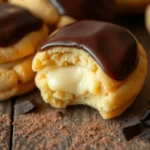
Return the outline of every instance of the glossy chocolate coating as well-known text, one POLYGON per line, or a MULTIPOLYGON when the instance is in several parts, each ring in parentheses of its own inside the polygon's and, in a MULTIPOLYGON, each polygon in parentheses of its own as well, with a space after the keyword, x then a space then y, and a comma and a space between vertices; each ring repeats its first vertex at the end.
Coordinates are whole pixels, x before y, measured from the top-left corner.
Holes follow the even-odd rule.
POLYGON ((9 46, 13 44, 18 41, 27 34, 31 32, 39 29, 42 27, 43 23, 41 19, 37 18, 34 16, 27 10, 21 7, 19 7, 15 5, 7 4, 6 3, 0 5, 0 46, 3 47, 9 46))
POLYGON ((113 20, 115 15, 114 2, 114 0, 50 0, 51 3, 55 6, 58 11, 60 15, 68 15, 73 17, 77 19, 92 19, 109 20, 113 20))
POLYGON ((73 24, 67 26, 61 29, 55 34, 51 37, 48 38, 39 49, 40 50, 46 50, 50 48, 50 47, 61 46, 74 47, 82 49, 86 52, 87 52, 92 56, 105 72, 106 74, 115 80, 121 81, 128 77, 129 74, 136 68, 138 61, 138 54, 137 45, 135 40, 129 32, 125 29, 121 27, 108 23, 96 21, 80 21, 73 24))

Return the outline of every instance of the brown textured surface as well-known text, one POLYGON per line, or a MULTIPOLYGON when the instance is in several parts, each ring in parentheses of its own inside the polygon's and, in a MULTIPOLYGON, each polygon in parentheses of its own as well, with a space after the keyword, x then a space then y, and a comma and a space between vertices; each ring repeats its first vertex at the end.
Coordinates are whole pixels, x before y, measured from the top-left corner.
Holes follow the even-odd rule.
POLYGON ((0 102, 0 150, 7 150, 10 148, 11 128, 11 118, 12 106, 12 102, 10 101, 6 101, 8 102, 0 102))
MULTIPOLYGON (((146 150, 150 149, 150 143, 146 142, 140 138, 137 137, 130 141, 126 142, 121 133, 120 127, 126 122, 131 119, 135 118, 139 118, 141 114, 149 107, 148 102, 150 99, 150 72, 148 72, 148 76, 143 89, 133 105, 122 115, 120 117, 110 120, 104 121, 97 111, 89 107, 85 106, 79 106, 69 107, 64 111, 60 111, 47 105, 42 102, 39 92, 35 91, 27 95, 26 97, 35 97, 37 102, 40 104, 40 108, 33 112, 26 115, 15 115, 14 120, 14 130, 13 149, 16 150, 24 149, 33 150, 33 149, 37 150, 60 149, 60 150, 67 149, 72 150, 79 149, 87 149, 91 150, 102 149, 142 149, 146 150)), ((136 25, 130 26, 131 31, 135 34, 138 39, 143 45, 147 52, 149 58, 150 56, 150 38, 144 27, 143 23, 142 25, 136 25)), ((19 98, 16 103, 23 99, 19 98)))

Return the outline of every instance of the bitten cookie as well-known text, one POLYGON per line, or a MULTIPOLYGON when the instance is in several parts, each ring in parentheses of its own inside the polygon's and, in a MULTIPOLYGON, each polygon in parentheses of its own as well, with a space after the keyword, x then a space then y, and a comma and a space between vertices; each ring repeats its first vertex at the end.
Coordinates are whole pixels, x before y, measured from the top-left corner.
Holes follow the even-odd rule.
POLYGON ((55 24, 57 28, 58 27, 62 27, 68 24, 75 22, 75 20, 88 19, 95 19, 111 21, 114 20, 115 14, 114 8, 114 4, 112 0, 107 1, 105 0, 72 0, 33 0, 35 1, 27 0, 9 0, 10 3, 12 3, 23 6, 27 8, 33 12, 35 14, 40 17, 46 22, 51 25, 51 24, 55 24))
POLYGON ((119 12, 128 13, 144 13, 145 9, 148 4, 150 4, 150 0, 114 0, 116 7, 116 8, 119 12))
POLYGON ((35 85, 34 80, 35 74, 32 70, 31 66, 33 57, 36 51, 36 49, 40 42, 48 36, 48 31, 47 26, 43 24, 42 20, 34 16, 27 10, 21 7, 15 6, 17 5, 5 4, 1 4, 0 7, 0 100, 5 100, 13 96, 23 94, 35 88, 35 85))
POLYGON ((49 103, 53 106, 59 108, 64 108, 69 105, 84 104, 88 105, 98 110, 104 119, 114 118, 124 112, 133 102, 143 86, 147 70, 147 60, 145 52, 143 48, 129 31, 119 26, 108 23, 95 21, 79 21, 59 30, 51 36, 45 41, 41 45, 38 52, 33 59, 32 67, 37 73, 35 80, 37 86, 40 90, 43 98, 46 103, 49 103))

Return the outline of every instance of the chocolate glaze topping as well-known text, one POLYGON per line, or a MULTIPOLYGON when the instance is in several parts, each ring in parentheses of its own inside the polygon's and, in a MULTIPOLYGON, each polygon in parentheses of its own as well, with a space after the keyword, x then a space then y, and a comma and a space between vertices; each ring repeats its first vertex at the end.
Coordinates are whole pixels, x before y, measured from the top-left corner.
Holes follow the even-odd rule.
POLYGON ((49 49, 51 47, 57 46, 61 46, 74 47, 82 49, 86 52, 88 52, 97 62, 106 73, 108 75, 112 78, 119 81, 123 80, 128 77, 129 74, 136 68, 138 61, 138 54, 137 45, 135 40, 129 32, 125 29, 121 27, 108 23, 96 21, 88 20, 90 21, 80 21, 67 26, 61 29, 55 34, 51 37, 48 38, 39 49, 41 51, 49 49))
POLYGON ((55 6, 59 13, 59 14, 64 15, 68 15, 73 17, 77 19, 92 19, 109 20, 113 20, 115 16, 114 4, 113 0, 50 0, 51 3, 55 6))
POLYGON ((19 7, 15 5, 7 4, 6 3, 0 5, 0 46, 3 47, 9 46, 13 44, 19 40, 24 36, 29 33, 35 30, 37 30, 41 28, 43 23, 41 19, 37 18, 34 16, 27 10, 21 7, 19 7))

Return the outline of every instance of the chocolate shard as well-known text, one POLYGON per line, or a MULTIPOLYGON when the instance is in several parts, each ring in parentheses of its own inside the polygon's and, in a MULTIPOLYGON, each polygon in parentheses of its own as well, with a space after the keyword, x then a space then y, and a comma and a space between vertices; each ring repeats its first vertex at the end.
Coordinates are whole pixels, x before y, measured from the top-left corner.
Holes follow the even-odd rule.
POLYGON ((60 109, 56 112, 57 114, 57 116, 64 117, 66 114, 66 109, 60 109))
POLYGON ((148 110, 141 116, 140 121, 142 122, 146 122, 144 121, 150 120, 150 110, 148 110))
POLYGON ((30 99, 32 100, 27 100, 15 105, 16 114, 18 115, 25 114, 29 112, 30 112, 37 107, 37 104, 34 99, 30 99))
POLYGON ((138 121, 134 121, 133 119, 133 122, 130 122, 126 124, 122 127, 122 132, 126 140, 128 141, 132 139, 136 136, 140 134, 141 134, 142 130, 142 126, 140 122, 138 121))
POLYGON ((142 122, 144 126, 150 127, 150 118, 149 120, 142 122))
POLYGON ((139 134, 139 139, 142 140, 146 142, 150 142, 150 130, 148 130, 144 132, 140 135, 139 134))

